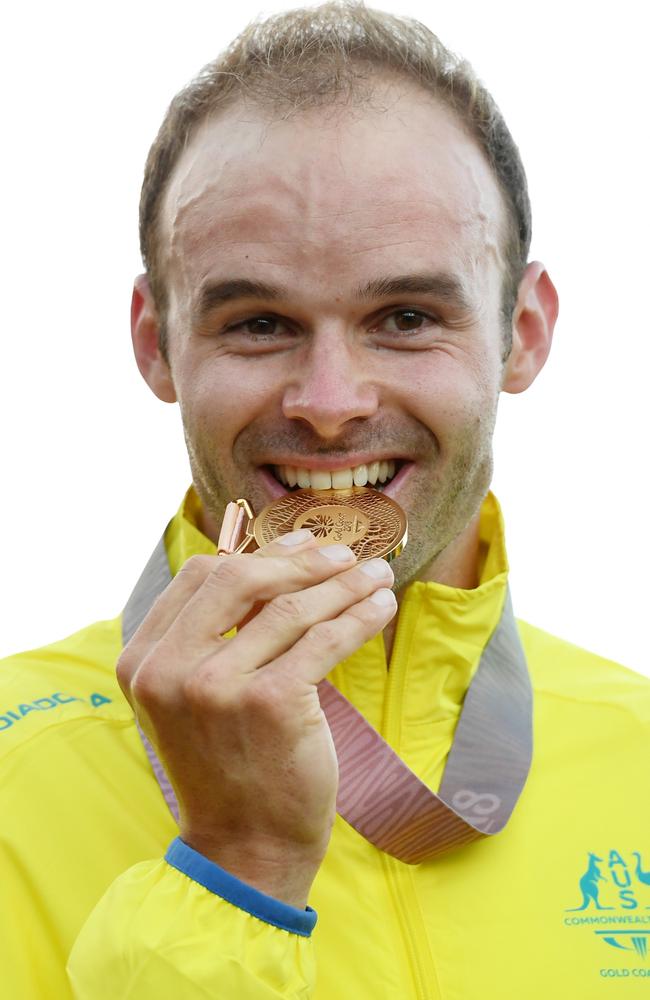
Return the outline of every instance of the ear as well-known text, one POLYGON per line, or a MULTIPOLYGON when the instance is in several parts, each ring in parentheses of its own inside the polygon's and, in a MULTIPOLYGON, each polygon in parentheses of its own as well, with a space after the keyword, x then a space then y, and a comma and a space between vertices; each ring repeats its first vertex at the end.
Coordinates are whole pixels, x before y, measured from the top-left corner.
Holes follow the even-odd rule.
POLYGON ((539 262, 528 263, 519 287, 517 300, 512 319, 512 349, 502 374, 502 390, 511 393, 523 392, 530 386, 543 367, 549 355, 555 323, 558 315, 559 305, 557 292, 543 264, 539 262))
POLYGON ((161 354, 159 348, 160 322, 150 289, 147 274, 142 274, 135 279, 131 306, 131 333, 134 352, 138 367, 144 379, 157 397, 165 402, 174 403, 177 399, 168 363, 161 354))

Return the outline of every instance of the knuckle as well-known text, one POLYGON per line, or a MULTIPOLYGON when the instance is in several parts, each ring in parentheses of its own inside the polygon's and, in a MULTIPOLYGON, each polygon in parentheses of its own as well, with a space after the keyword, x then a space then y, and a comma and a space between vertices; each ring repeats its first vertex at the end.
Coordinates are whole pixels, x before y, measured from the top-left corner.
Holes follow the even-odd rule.
POLYGON ((247 685, 243 697, 243 705, 247 716, 252 715, 258 717, 263 716, 267 718, 281 716, 285 713, 287 706, 287 695, 281 678, 275 672, 273 676, 262 671, 256 674, 252 682, 247 685))
POLYGON ((305 634, 305 640, 316 650, 320 653, 330 653, 336 651, 340 643, 340 630, 334 621, 325 621, 313 625, 305 634))
POLYGON ((250 575, 249 563, 243 556, 219 556, 211 565, 210 570, 206 578, 206 583, 210 586, 216 586, 220 589, 236 586, 240 590, 242 584, 250 575))
POLYGON ((364 582, 367 586, 368 578, 355 572, 344 574, 338 577, 333 581, 339 588, 344 595, 351 601, 359 601, 359 594, 362 589, 364 582))
POLYGON ((348 620, 350 628, 356 631, 367 631, 369 627, 377 629, 377 618, 378 606, 367 602, 363 602, 348 610, 348 620))
POLYGON ((184 578, 189 578, 194 581, 199 581, 205 578, 211 570, 215 557, 203 555, 193 555, 184 563, 178 575, 184 578))
POLYGON ((154 664, 148 661, 144 661, 136 671, 131 680, 129 688, 132 697, 136 704, 140 705, 146 708, 154 706, 160 702, 160 684, 154 664))
POLYGON ((181 699, 194 714, 209 714, 232 712, 236 710, 238 699, 237 685, 233 681, 232 673, 226 663, 222 663, 214 657, 201 664, 180 683, 181 699))
POLYGON ((280 623, 293 622, 304 615, 305 611, 305 602, 299 593, 285 593, 277 596, 271 600, 267 606, 268 615, 274 617, 280 623))
POLYGON ((122 651, 118 659, 116 667, 116 671, 118 682, 122 690, 126 692, 131 686, 132 679, 137 670, 139 660, 133 647, 130 643, 122 651))
POLYGON ((209 577, 212 582, 216 581, 226 583, 238 581, 242 577, 242 573, 246 562, 235 556, 222 555, 218 557, 211 567, 209 577))
POLYGON ((396 604, 388 605, 384 605, 380 603, 376 603, 367 598, 351 608, 348 612, 352 627, 358 630, 369 631, 374 634, 379 627, 384 626, 379 624, 386 619, 387 614, 391 614, 391 606, 396 609, 396 604))

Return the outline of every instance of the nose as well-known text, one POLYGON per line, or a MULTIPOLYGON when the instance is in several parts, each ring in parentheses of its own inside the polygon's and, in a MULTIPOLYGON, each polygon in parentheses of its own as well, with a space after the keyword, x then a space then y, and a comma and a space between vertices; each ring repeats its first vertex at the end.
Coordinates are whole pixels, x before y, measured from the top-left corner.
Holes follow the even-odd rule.
POLYGON ((340 435, 349 421, 371 417, 376 413, 379 405, 378 391, 370 379, 359 350, 349 343, 344 331, 338 333, 331 330, 314 333, 304 362, 292 376, 285 390, 282 403, 283 413, 287 418, 305 421, 322 439, 333 439, 340 435))

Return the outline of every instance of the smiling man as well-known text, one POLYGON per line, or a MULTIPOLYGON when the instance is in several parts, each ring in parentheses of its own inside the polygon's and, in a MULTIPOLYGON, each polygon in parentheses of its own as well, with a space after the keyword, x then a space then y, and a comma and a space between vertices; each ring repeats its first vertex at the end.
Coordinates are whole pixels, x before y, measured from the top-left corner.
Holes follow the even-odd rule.
POLYGON ((497 108, 472 72, 421 25, 350 4, 330 4, 256 23, 173 101, 148 159, 140 205, 145 274, 135 280, 131 329, 138 368, 158 398, 179 405, 194 481, 119 618, 3 663, 2 767, 5 978, 14 997, 166 997, 461 1000, 640 995, 646 989, 650 902, 650 797, 647 786, 650 687, 644 679, 512 618, 502 518, 491 492, 492 445, 499 395, 527 390, 547 360, 557 313, 557 294, 543 264, 529 261, 530 213, 520 156, 497 108), (324 546, 307 530, 290 531, 252 553, 216 555, 226 506, 244 496, 256 512, 296 489, 326 490, 370 486, 394 500, 409 516, 409 544, 395 561, 361 560, 343 543, 324 546))

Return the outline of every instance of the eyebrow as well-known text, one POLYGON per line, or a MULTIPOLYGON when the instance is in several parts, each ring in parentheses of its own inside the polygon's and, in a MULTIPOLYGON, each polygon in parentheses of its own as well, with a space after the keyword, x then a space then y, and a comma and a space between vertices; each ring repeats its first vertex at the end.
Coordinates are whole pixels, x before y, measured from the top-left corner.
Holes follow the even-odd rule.
POLYGON ((357 298, 364 299, 386 298, 407 293, 416 294, 432 294, 450 305, 454 305, 468 311, 471 309, 471 301, 462 282, 456 276, 443 272, 422 272, 424 273, 409 274, 372 280, 365 285, 358 288, 356 294, 357 298))
POLYGON ((214 309, 228 302, 247 298, 274 300, 288 297, 288 293, 285 288, 243 278, 233 278, 214 283, 206 284, 199 293, 196 314, 199 319, 214 309))
MULTIPOLYGON (((467 311, 471 310, 471 301, 461 281, 453 275, 442 272, 422 272, 374 279, 356 289, 355 298, 362 301, 385 298, 406 294, 432 294, 443 301, 467 311)), ((291 296, 285 287, 242 278, 231 278, 219 282, 206 284, 199 293, 196 311, 197 319, 203 318, 212 310, 224 304, 241 299, 286 300, 291 296)))

